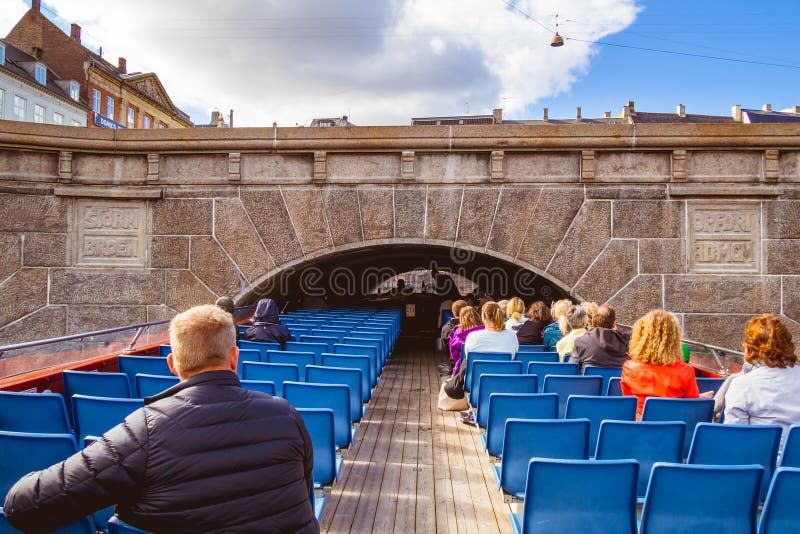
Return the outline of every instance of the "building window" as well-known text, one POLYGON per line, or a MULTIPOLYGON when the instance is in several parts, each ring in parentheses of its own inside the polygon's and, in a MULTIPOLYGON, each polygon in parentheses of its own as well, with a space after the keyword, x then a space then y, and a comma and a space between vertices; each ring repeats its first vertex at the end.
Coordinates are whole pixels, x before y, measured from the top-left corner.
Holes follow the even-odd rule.
POLYGON ((106 117, 113 120, 115 116, 114 111, 114 104, 115 106, 114 98, 111 96, 106 96, 106 117))
POLYGON ((135 128, 135 111, 133 108, 129 107, 127 109, 127 127, 130 128, 135 128))
POLYGON ((93 89, 93 110, 95 114, 101 114, 101 92, 97 89, 93 89))
POLYGON ((3 65, 5 61, 5 45, 2 43, 0 43, 0 65, 3 65))
POLYGON ((24 121, 26 114, 26 99, 17 95, 14 95, 13 119, 19 121, 24 121))
POLYGON ((36 81, 42 85, 46 85, 47 79, 47 70, 45 66, 40 63, 35 63, 35 77, 36 81))
POLYGON ((169 127, 166 124, 160 121, 159 120, 158 127, 160 129, 169 127))
POLYGON ((73 126, 75 126, 79 127, 83 125, 78 121, 73 119, 71 122, 72 127, 73 126))
POLYGON ((80 98, 80 87, 77 81, 71 81, 69 86, 69 90, 70 98, 78 102, 80 98))
POLYGON ((4 110, 5 110, 4 102, 5 94, 5 90, 1 88, 0 89, 0 119, 3 119, 5 116, 4 110))
POLYGON ((34 104, 34 122, 39 123, 45 123, 46 110, 44 106, 38 104, 34 104))
POLYGON ((63 125, 64 123, 64 115, 60 113, 54 112, 53 117, 53 124, 59 125, 63 125))
POLYGON ((145 114, 143 118, 143 128, 151 128, 151 124, 152 120, 150 116, 146 114, 145 114))

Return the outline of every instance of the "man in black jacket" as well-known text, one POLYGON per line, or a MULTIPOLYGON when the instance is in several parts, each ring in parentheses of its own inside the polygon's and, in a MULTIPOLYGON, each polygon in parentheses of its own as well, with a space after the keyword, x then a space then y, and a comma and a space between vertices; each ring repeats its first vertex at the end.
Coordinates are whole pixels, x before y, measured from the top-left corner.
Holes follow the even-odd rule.
POLYGON ((604 305, 599 307, 592 320, 592 329, 575 339, 574 348, 569 361, 579 363, 582 370, 587 364, 601 367, 621 367, 624 362, 629 359, 628 352, 629 336, 620 332, 616 327, 615 316, 615 310, 610 306, 604 305))
POLYGON ((116 503, 116 514, 125 521, 144 530, 156 532, 283 532, 312 533, 320 531, 309 497, 312 490, 312 443, 301 417, 285 400, 242 389, 235 373, 238 356, 232 317, 216 306, 198 306, 176 316, 170 326, 170 367, 182 382, 151 399, 93 444, 61 463, 22 478, 8 493, 3 508, 11 524, 27 532, 46 532, 116 503))

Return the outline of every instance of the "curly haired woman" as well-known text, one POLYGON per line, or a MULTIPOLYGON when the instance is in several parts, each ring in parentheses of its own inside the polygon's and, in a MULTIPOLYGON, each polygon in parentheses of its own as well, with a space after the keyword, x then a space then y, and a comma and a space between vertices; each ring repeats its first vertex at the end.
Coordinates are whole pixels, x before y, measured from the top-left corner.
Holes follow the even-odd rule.
POLYGON ((745 363, 753 365, 752 370, 735 378, 731 383, 725 396, 725 423, 754 424, 780 424, 785 430, 791 424, 800 422, 800 371, 791 334, 782 322, 772 314, 763 314, 749 320, 745 327, 744 352, 745 363))
POLYGON ((699 394, 694 369, 682 361, 681 334, 678 322, 674 315, 663 310, 652 310, 634 324, 629 347, 630 360, 624 362, 622 370, 621 387, 623 395, 635 395, 637 399, 637 420, 641 419, 645 398, 652 397, 697 398, 699 394))

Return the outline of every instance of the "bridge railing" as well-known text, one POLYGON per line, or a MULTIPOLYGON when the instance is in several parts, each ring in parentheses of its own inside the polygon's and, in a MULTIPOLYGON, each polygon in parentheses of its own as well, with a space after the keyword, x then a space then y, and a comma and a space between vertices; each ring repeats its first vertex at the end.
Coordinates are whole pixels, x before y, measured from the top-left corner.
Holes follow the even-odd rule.
POLYGON ((726 376, 740 371, 744 361, 742 352, 724 348, 689 340, 682 340, 688 346, 690 355, 690 364, 694 366, 698 370, 722 376, 726 376))

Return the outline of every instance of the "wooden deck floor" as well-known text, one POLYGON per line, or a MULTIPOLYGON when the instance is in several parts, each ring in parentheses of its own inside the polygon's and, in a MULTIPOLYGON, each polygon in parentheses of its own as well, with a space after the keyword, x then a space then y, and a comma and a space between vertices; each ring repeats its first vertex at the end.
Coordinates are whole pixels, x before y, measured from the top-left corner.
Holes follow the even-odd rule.
POLYGON ((511 533, 508 515, 510 510, 497 489, 488 455, 483 450, 479 429, 460 423, 455 412, 440 412, 436 407, 440 380, 436 365, 443 361, 442 355, 433 351, 400 347, 388 361, 353 445, 346 453, 340 479, 333 485, 322 520, 322 532, 337 533, 457 533, 511 533))

